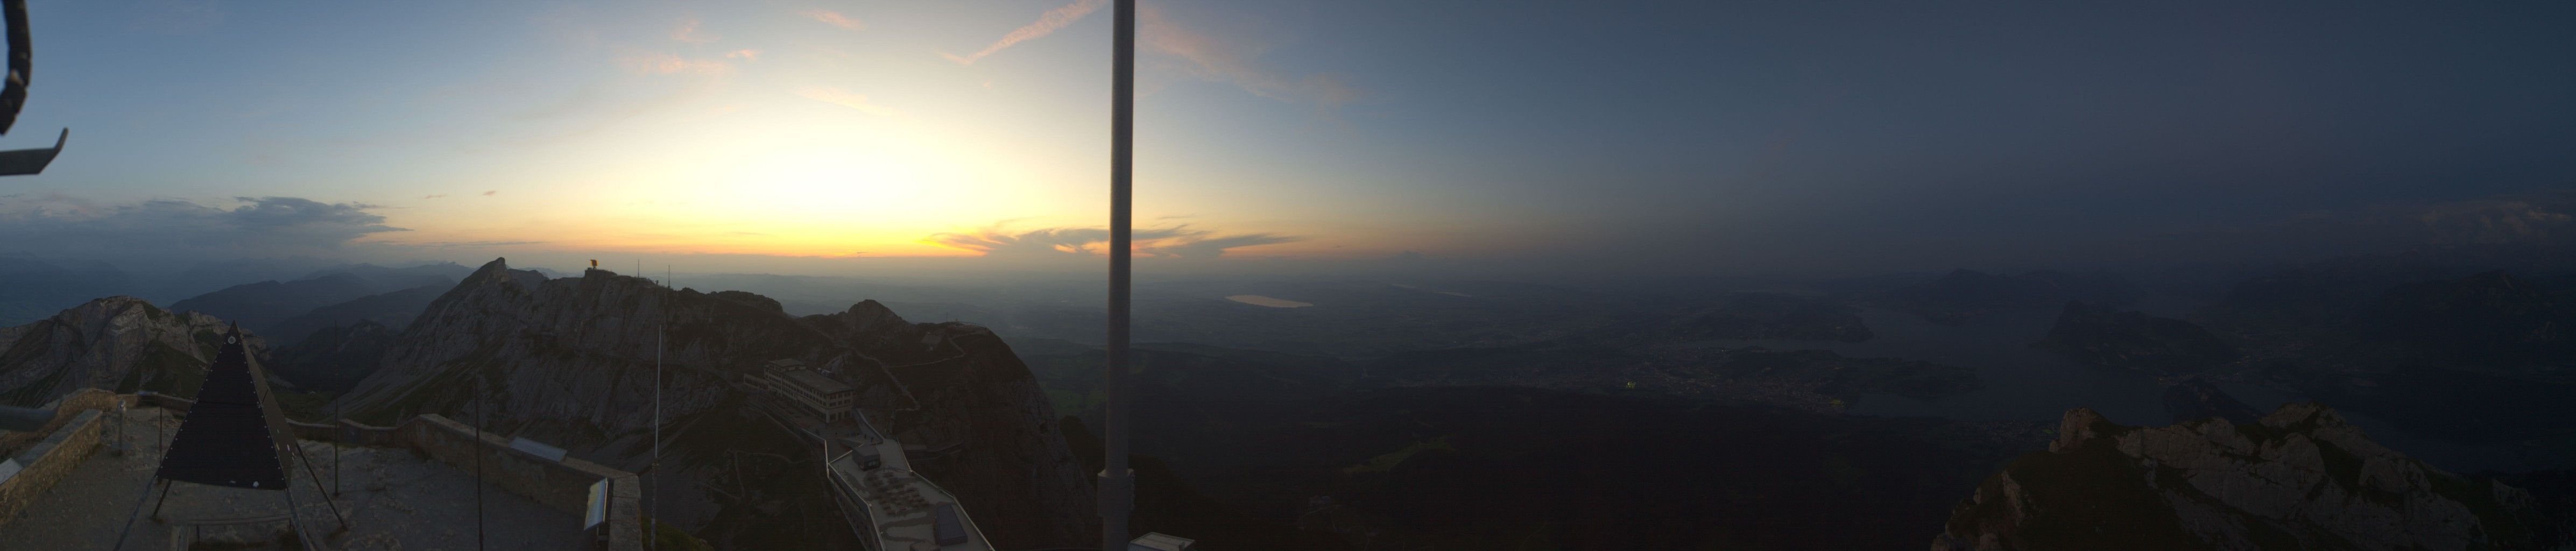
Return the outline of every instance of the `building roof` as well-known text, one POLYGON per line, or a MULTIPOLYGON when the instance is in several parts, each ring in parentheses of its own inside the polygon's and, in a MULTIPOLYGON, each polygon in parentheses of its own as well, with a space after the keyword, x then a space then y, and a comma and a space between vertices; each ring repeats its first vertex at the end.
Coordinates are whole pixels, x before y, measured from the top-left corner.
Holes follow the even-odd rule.
POLYGON ((900 442, 886 438, 875 446, 885 463, 879 468, 867 469, 856 463, 855 454, 843 455, 835 459, 831 471, 846 487, 857 490, 856 496, 870 511, 880 549, 903 550, 926 544, 928 548, 946 551, 988 551, 993 549, 971 517, 962 509, 954 495, 911 470, 908 459, 903 455, 900 442))
POLYGON ((852 387, 810 370, 798 370, 785 373, 784 377, 788 382, 802 387, 818 395, 826 395, 852 391, 852 387))

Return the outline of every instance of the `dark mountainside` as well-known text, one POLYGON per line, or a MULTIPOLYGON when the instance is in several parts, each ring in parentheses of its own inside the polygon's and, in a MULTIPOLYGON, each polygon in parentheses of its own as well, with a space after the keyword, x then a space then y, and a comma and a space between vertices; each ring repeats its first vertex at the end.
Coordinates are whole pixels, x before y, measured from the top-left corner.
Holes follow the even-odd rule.
POLYGON ((65 309, 77 306, 97 298, 130 293, 136 285, 128 274, 112 266, 97 262, 54 262, 16 258, 0 258, 0 326, 15 326, 47 318, 65 309))
POLYGON ((1589 335, 1602 340, 1632 345, 1643 345, 1720 340, 1827 340, 1857 342, 1869 340, 1873 335, 1857 314, 1860 310, 1827 298, 1775 293, 1737 292, 1721 297, 1714 306, 1696 307, 1666 317, 1641 319, 1596 330, 1589 335))
MULTIPOLYGON (((267 333, 277 333, 288 320, 314 313, 316 309, 379 294, 424 286, 450 287, 456 281, 438 273, 443 270, 387 269, 360 264, 315 272, 308 278, 281 282, 272 280, 234 286, 173 303, 171 310, 201 312, 242 323, 246 329, 267 333)), ((303 327, 317 327, 315 319, 298 322, 303 327)), ((280 342, 290 342, 302 338, 300 334, 280 342)))
POLYGON ((1979 486, 1970 498, 1956 506, 1945 531, 1932 540, 1935 551, 2035 549, 2161 550, 2234 549, 2526 549, 2566 543, 2564 528, 2540 517, 2531 494, 2496 481, 2452 475, 2378 446, 2329 408, 2310 403, 2288 404, 2252 425, 2211 418, 2152 428, 2119 426, 2084 408, 2068 412, 2049 451, 2026 454, 1979 486))
POLYGON ((2316 264, 2240 284, 2225 300, 2194 315, 2245 354, 2240 378, 2289 390, 2397 424, 2410 432, 2475 444, 2517 442, 2537 453, 2529 458, 2543 465, 2576 462, 2576 403, 2563 398, 2576 392, 2576 343, 2562 332, 2574 313, 2560 305, 2571 290, 2564 275, 2545 275, 2528 279, 2500 271, 2470 271, 2420 255, 2390 259, 2362 258, 2316 264), (2440 272, 2461 275, 2387 282, 2405 275, 2440 272))
POLYGON ((358 276, 379 287, 397 289, 431 285, 451 285, 474 272, 473 268, 450 262, 442 262, 397 268, 362 263, 336 266, 313 271, 298 279, 314 279, 342 273, 358 276))
POLYGON ((281 343, 295 344, 326 328, 363 322, 372 323, 397 331, 405 327, 438 297, 454 286, 453 282, 434 284, 361 297, 344 302, 322 306, 274 324, 268 333, 281 343))
POLYGON ((1760 347, 1714 348, 1679 346, 1615 347, 1582 337, 1500 348, 1464 348, 1395 354, 1366 363, 1362 385, 1370 387, 1502 385, 1596 392, 1610 391, 1660 394, 1738 404, 1756 404, 1814 410, 1837 408, 1870 392, 1930 399, 1973 390, 1982 386, 1971 368, 1892 358, 1849 358, 1824 350, 1778 351, 1760 347))
MULTIPOLYGON (((1797 394, 1803 409, 1687 392, 1696 387, 1640 376, 1638 389, 1625 388, 1623 377, 1594 377, 1593 371, 1657 376, 1663 370, 1596 361, 1564 366, 1588 356, 1652 364, 1650 357, 1585 346, 1540 346, 1404 354, 1358 365, 1330 358, 1174 344, 1144 344, 1137 351, 1134 384, 1135 451, 1175 478, 1165 482, 1144 474, 1146 498, 1204 505, 1137 518, 1138 527, 1197 537, 1211 547, 1258 549, 1333 548, 1306 539, 1329 533, 1344 546, 1409 549, 1699 548, 1709 545, 1803 548, 1883 548, 1919 545, 1921 533, 1895 526, 1937 526, 1940 507, 2021 447, 1983 427, 1947 420, 1866 418, 1832 414, 1827 395, 1797 394), (1437 386, 1387 387, 1394 373, 1422 370, 1451 376, 1437 386), (1494 368, 1493 378, 1475 378, 1479 365, 1494 368)), ((1690 377, 1720 386, 1767 386, 1778 380, 1799 380, 1811 388, 1870 369, 1827 352, 1750 350, 1692 365, 1690 377)), ((1071 412, 1096 420, 1101 351, 1069 343, 1038 341, 1020 348, 1060 405, 1079 403, 1071 412)))
POLYGON ((266 364, 272 374, 307 390, 346 390, 373 372, 385 350, 393 343, 397 331, 372 321, 360 321, 353 324, 323 328, 296 343, 278 348, 266 364))
POLYGON ((2136 286, 2120 276, 2102 271, 2078 274, 2042 270, 2016 275, 2002 275, 1959 269, 1932 281, 1879 293, 1868 298, 1870 302, 1885 308, 1917 314, 1936 324, 1961 325, 1980 317, 2002 311, 2051 308, 2069 301, 2079 301, 2121 307, 2132 305, 2140 294, 2136 286))
POLYGON ((2484 370, 2510 375, 2557 377, 2576 357, 2576 334, 2570 334, 2569 322, 2576 322, 2576 312, 2563 307, 2541 287, 2498 271, 2478 274, 2455 280, 2436 280, 2399 285, 2387 291, 2353 319, 2351 330, 2374 355, 2403 354, 2409 360, 2454 369, 2484 370))
MULTIPOLYGON (((0 329, 0 404, 34 406, 83 388, 100 388, 123 392, 146 390, 191 396, 203 379, 202 369, 213 357, 228 322, 204 314, 169 312, 135 297, 119 296, 94 300, 33 323, 0 329)), ((245 337, 254 354, 266 354, 267 342, 253 333, 245 337)))
MULTIPOLYGON (((1216 499, 1265 518, 1284 520, 1374 548, 1496 549, 1783 548, 1891 548, 1919 545, 1921 533, 1899 527, 1938 525, 1940 506, 2010 451, 1981 448, 1942 421, 1866 419, 1511 387, 1389 388, 1341 395, 1264 423, 1225 427, 1232 457, 1200 459, 1195 466, 1172 460, 1175 469, 1216 499)), ((1189 436, 1139 432, 1139 440, 1189 436)))
POLYGON ((1045 397, 1010 349, 980 327, 961 324, 909 324, 870 301, 855 305, 850 312, 799 319, 737 297, 665 289, 647 280, 594 270, 576 278, 553 279, 494 260, 441 296, 387 347, 376 370, 338 400, 364 422, 383 423, 414 413, 461 414, 481 381, 491 430, 563 445, 579 456, 629 470, 642 469, 649 452, 653 364, 659 330, 667 322, 665 409, 665 487, 671 494, 660 514, 709 538, 743 547, 775 546, 784 533, 848 531, 835 519, 800 513, 828 506, 811 471, 778 465, 745 473, 756 480, 733 480, 730 450, 756 450, 803 458, 803 446, 747 409, 746 396, 728 381, 771 359, 801 359, 861 388, 860 407, 880 426, 906 442, 967 444, 952 454, 915 465, 954 493, 1004 549, 1080 544, 1093 532, 1089 477, 1069 455, 1045 397), (717 495, 700 482, 754 487, 753 496, 717 495))
POLYGON ((2233 362, 2241 357, 2233 348, 2209 332, 2187 321, 2150 316, 2143 313, 2070 301, 2046 336, 2032 346, 2057 352, 2080 363, 2162 374, 2195 373, 2233 362))

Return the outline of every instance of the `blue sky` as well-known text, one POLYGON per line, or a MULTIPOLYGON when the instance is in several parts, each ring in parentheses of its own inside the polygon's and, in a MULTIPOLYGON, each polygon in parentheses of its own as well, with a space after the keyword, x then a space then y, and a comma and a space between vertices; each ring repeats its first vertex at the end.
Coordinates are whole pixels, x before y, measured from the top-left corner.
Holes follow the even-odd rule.
MULTIPOLYGON (((1974 262, 2027 262, 2104 240, 2239 227, 2353 211, 2563 189, 2576 174, 2576 68, 2569 7, 2549 4, 2385 5, 1801 3, 1147 2, 1139 77, 1139 212, 1149 253, 1169 266, 1384 258, 1409 249, 1442 258, 1632 270, 1896 269, 1974 262)), ((0 181, 0 228, 62 238, 18 245, 24 255, 309 255, 470 261, 491 256, 684 258, 748 270, 825 272, 867 269, 870 261, 1089 265, 1104 204, 1108 15, 1101 2, 614 2, 304 3, 33 2, 37 78, 10 147, 35 147, 56 128, 73 127, 71 146, 45 175, 0 181), (201 235, 183 246, 155 234, 201 235)))

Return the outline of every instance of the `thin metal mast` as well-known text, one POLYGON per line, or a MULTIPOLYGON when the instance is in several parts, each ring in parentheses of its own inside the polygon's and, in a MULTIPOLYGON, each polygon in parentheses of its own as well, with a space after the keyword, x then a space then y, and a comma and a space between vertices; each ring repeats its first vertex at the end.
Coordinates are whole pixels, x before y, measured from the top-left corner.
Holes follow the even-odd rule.
MULTIPOLYGON (((654 406, 652 464, 648 469, 657 482, 660 475, 658 467, 659 457, 662 449, 661 430, 663 412, 661 394, 663 382, 662 358, 670 308, 668 287, 660 305, 665 314, 664 320, 657 320, 657 335, 655 355, 654 406)), ((658 542, 659 538, 648 534, 652 549, 658 550, 658 542)), ((659 533, 658 526, 663 521, 656 516, 653 519, 655 535, 659 533)), ((659 499, 657 495, 652 503, 653 507, 652 513, 658 514, 659 499)))
POLYGON ((475 430, 476 486, 475 493, 476 505, 477 547, 478 551, 484 549, 485 519, 483 493, 484 480, 483 465, 483 456, 489 451, 484 449, 486 443, 482 437, 482 427, 485 420, 483 413, 484 377, 478 373, 476 388, 472 403, 475 410, 474 421, 475 430))
POLYGON ((1102 550, 1126 550, 1129 517, 1133 507, 1133 474, 1129 467, 1129 442, 1126 395, 1122 380, 1130 360, 1130 312, 1132 225, 1132 156, 1136 14, 1135 0, 1116 0, 1114 9, 1111 192, 1106 370, 1105 377, 1105 470, 1099 474, 1099 514, 1103 517, 1102 550))

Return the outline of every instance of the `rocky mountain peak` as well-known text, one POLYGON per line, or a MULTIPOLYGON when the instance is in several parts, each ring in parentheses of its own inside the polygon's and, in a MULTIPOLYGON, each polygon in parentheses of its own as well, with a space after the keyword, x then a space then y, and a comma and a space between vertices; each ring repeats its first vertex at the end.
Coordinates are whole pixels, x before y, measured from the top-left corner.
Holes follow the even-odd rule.
POLYGON ((1934 539, 1932 549, 1993 551, 2017 549, 2437 549, 2525 548, 2538 536, 2531 496, 2519 489, 2444 472, 2375 444, 2331 409, 2313 402, 2286 405, 2250 425, 2215 416, 2163 427, 2123 427, 2086 408, 2068 411, 2047 451, 2024 455, 1984 482, 1970 498, 1955 507, 1946 531, 1934 539))
MULTIPOLYGON (((916 458, 915 467, 954 491, 990 537, 1007 548, 1038 547, 1084 541, 1095 518, 1088 504, 1087 479, 1053 426, 1053 407, 1006 344, 981 327, 963 324, 914 325, 872 300, 827 316, 790 317, 768 298, 747 292, 675 290, 650 280, 598 270, 553 280, 495 259, 439 297, 385 345, 374 370, 338 400, 360 422, 386 423, 421 412, 460 415, 471 404, 485 411, 486 429, 562 446, 579 457, 626 469, 643 469, 658 412, 670 475, 703 481, 729 475, 733 452, 745 444, 793 448, 798 441, 763 418, 752 405, 770 398, 740 382, 771 360, 796 359, 857 390, 856 405, 876 427, 907 442, 957 450, 939 459, 916 458)), ((696 530, 718 520, 718 494, 676 496, 663 517, 696 530)), ((698 492, 701 485, 673 480, 675 492, 698 492)))
MULTIPOLYGON (((0 402, 16 405, 35 405, 82 388, 104 388, 126 393, 142 389, 191 395, 202 380, 201 367, 210 361, 229 322, 195 312, 170 312, 134 296, 114 296, 90 301, 30 324, 0 329, 0 402)), ((254 334, 244 337, 254 354, 266 354, 267 342, 254 334)))

